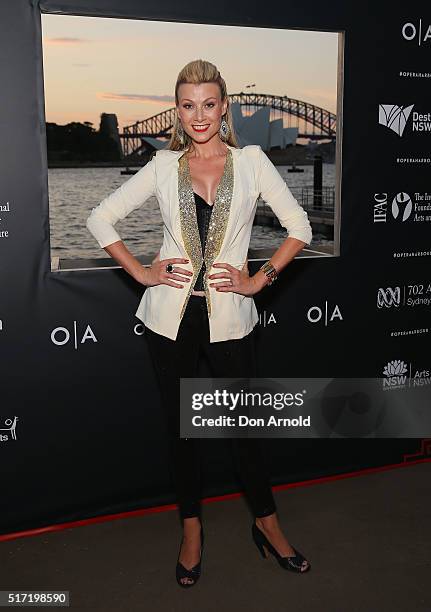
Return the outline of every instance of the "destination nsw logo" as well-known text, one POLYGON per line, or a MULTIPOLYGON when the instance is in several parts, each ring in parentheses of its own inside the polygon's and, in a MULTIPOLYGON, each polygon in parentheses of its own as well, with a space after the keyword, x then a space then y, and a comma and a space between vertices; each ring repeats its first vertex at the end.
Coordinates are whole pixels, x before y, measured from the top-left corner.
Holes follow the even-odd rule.
POLYGON ((413 132, 431 132, 431 112, 421 113, 416 111, 412 112, 414 105, 406 106, 400 106, 392 104, 379 104, 378 115, 379 124, 384 126, 393 131, 400 137, 402 137, 409 119, 412 116, 411 128, 413 132))
POLYGON ((424 192, 415 192, 411 195, 403 190, 393 195, 386 192, 374 193, 373 200, 373 223, 385 223, 390 222, 402 224, 406 222, 417 222, 422 223, 431 222, 431 194, 424 192))

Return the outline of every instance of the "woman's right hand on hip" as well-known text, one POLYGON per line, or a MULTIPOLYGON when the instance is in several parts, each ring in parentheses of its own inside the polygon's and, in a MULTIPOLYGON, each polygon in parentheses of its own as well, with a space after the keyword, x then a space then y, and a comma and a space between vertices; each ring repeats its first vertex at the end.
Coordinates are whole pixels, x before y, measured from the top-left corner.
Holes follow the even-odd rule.
POLYGON ((184 258, 169 258, 160 260, 158 255, 153 261, 150 268, 146 268, 146 276, 144 284, 148 286, 153 286, 161 284, 165 284, 177 288, 182 288, 185 286, 175 282, 175 280, 188 283, 193 275, 193 272, 179 266, 180 263, 189 263, 189 260, 184 258), (172 272, 167 272, 165 267, 169 264, 172 264, 173 268, 172 272))

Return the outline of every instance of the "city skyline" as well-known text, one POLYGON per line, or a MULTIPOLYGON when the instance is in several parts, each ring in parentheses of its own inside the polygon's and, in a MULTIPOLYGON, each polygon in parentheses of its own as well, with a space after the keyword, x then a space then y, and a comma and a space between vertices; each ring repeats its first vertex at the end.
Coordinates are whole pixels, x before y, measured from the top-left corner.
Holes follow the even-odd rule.
POLYGON ((189 61, 200 57, 216 64, 226 82, 229 94, 251 91, 268 94, 284 95, 306 101, 336 113, 338 41, 338 33, 167 22, 42 14, 42 34, 46 121, 60 124, 89 121, 98 130, 101 113, 116 113, 121 131, 123 127, 171 108, 175 105, 174 88, 179 70, 189 61), (252 83, 257 84, 253 89, 245 87, 252 83))

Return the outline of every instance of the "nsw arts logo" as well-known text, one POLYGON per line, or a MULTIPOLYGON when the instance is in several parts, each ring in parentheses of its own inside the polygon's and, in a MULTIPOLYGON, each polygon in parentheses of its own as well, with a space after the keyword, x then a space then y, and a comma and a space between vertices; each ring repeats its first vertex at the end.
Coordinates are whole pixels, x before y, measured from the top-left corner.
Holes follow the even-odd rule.
POLYGON ((382 389, 387 390, 420 387, 431 385, 431 373, 429 368, 425 369, 414 366, 413 362, 406 362, 400 359, 396 359, 388 362, 383 368, 382 389))
POLYGON ((372 211, 373 217, 373 223, 388 224, 395 223, 399 224, 422 223, 426 223, 431 222, 431 194, 424 192, 415 192, 411 195, 406 192, 402 191, 392 195, 386 192, 375 193, 373 199, 373 207, 372 211))
POLYGON ((410 117, 412 118, 409 129, 413 132, 425 132, 428 137, 431 130, 431 112, 421 113, 413 110, 414 104, 407 106, 400 106, 393 104, 379 104, 378 113, 378 120, 379 124, 384 126, 395 133, 401 138, 404 133, 410 117))
POLYGON ((9 441, 10 440, 17 440, 16 433, 16 429, 17 421, 19 417, 15 416, 12 418, 8 418, 4 419, 0 418, 0 443, 9 441))

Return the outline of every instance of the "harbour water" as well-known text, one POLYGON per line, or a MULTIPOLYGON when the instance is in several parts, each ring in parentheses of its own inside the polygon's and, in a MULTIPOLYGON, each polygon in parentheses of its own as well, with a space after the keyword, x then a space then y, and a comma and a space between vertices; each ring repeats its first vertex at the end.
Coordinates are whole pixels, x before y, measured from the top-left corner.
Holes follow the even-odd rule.
MULTIPOLYGON (((51 257, 59 257, 63 259, 99 258, 106 257, 106 252, 101 248, 86 228, 86 220, 92 208, 123 183, 130 179, 130 176, 120 174, 120 168, 53 168, 48 170, 50 219, 51 257)), ((125 219, 116 224, 117 231, 133 255, 155 255, 160 248, 163 236, 162 221, 156 197, 151 197, 139 208, 134 211, 125 219)), ((285 235, 285 229, 253 225, 250 248, 277 248, 285 235)), ((304 173, 287 173, 288 166, 277 166, 278 170, 287 183, 295 198, 299 187, 313 184, 313 165, 299 166, 304 169, 304 173)), ((323 164, 323 186, 333 186, 335 182, 335 166, 331 164, 323 164)), ((324 241, 321 235, 315 233, 311 247, 316 246, 324 241)))

